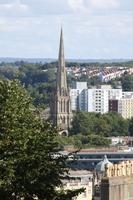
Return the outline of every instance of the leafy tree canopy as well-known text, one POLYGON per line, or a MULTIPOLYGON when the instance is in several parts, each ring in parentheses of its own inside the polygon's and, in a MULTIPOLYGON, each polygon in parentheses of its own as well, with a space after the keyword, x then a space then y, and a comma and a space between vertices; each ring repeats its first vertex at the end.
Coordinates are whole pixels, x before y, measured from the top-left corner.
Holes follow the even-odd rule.
POLYGON ((51 129, 52 124, 48 122, 43 122, 39 114, 39 111, 33 112, 30 108, 32 101, 31 97, 29 97, 24 89, 16 79, 11 82, 7 80, 0 79, 0 120, 1 124, 0 129, 0 172, 1 176, 0 181, 0 198, 4 200, 20 200, 22 197, 26 200, 33 200, 36 196, 40 200, 69 200, 76 196, 85 189, 71 190, 64 190, 56 189, 62 187, 62 179, 69 179, 69 167, 66 161, 68 158, 68 156, 62 156, 59 152, 55 138, 58 134, 58 128, 51 129), (59 156, 54 157, 55 153, 59 156))
POLYGON ((133 91, 133 76, 132 75, 128 75, 123 77, 121 83, 122 81, 122 87, 124 91, 133 91))
MULTIPOLYGON (((72 123, 72 127, 70 130, 70 135, 76 135, 80 133, 84 135, 88 135, 92 134, 102 136, 123 136, 121 135, 126 136, 130 134, 129 129, 129 119, 124 119, 121 115, 116 112, 109 112, 104 114, 92 112, 86 112, 79 110, 77 112, 76 110, 72 123)), ((131 127, 131 122, 130 125, 131 127)))

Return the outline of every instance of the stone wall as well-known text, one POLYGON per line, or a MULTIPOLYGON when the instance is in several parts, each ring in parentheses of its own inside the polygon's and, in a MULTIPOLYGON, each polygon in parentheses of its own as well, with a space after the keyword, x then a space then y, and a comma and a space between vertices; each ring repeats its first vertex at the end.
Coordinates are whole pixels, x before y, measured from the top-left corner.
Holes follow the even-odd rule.
POLYGON ((103 179, 101 181, 101 200, 133 200, 133 162, 132 160, 130 161, 123 161, 118 164, 115 164, 112 166, 108 164, 105 165, 105 175, 103 179))

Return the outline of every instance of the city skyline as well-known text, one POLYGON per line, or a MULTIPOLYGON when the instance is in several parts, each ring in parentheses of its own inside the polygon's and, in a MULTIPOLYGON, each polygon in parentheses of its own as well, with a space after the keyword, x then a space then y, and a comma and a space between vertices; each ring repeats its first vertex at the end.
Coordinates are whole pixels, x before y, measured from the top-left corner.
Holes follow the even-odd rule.
POLYGON ((133 1, 129 0, 127 5, 126 0, 54 0, 2 0, 0 3, 0 38, 1 36, 0 45, 0 57, 36 58, 51 58, 58 59, 58 48, 59 34, 61 26, 61 20, 63 25, 65 52, 65 59, 111 59, 115 58, 132 59, 133 57, 132 39, 133 31, 133 1))

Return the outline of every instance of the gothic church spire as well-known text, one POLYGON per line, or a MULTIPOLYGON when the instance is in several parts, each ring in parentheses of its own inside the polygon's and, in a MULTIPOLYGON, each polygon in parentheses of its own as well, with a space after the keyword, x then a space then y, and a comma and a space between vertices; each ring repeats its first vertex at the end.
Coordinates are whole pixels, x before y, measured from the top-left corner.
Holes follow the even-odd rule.
POLYGON ((71 122, 73 115, 71 109, 71 105, 70 92, 69 87, 67 90, 66 73, 65 67, 64 48, 63 35, 62 26, 61 28, 60 40, 59 51, 58 64, 57 75, 56 84, 56 88, 53 88, 53 91, 51 96, 50 105, 50 118, 53 120, 54 124, 52 125, 56 126, 60 126, 61 130, 60 134, 64 136, 66 136, 68 135, 68 131, 71 126, 71 122))
POLYGON ((63 91, 67 91, 67 86, 66 77, 65 62, 64 53, 64 49, 63 34, 62 27, 61 27, 60 42, 59 49, 58 64, 57 75, 56 86, 58 90, 59 88, 65 90, 63 91))

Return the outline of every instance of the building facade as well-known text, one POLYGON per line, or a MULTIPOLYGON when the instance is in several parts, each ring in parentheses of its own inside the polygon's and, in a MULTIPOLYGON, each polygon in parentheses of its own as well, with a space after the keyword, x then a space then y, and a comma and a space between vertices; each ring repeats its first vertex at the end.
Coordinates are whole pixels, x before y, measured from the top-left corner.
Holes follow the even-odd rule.
POLYGON ((109 99, 113 98, 114 97, 121 98, 122 96, 122 89, 112 89, 110 85, 104 85, 98 86, 95 88, 89 89, 85 88, 87 87, 87 82, 86 84, 81 82, 82 84, 82 88, 80 85, 80 81, 78 85, 77 83, 77 87, 73 88, 74 83, 72 86, 72 88, 70 94, 71 94, 72 110, 76 110, 80 109, 84 111, 92 112, 96 112, 105 113, 109 111, 109 99))
POLYGON ((100 189, 100 200, 117 200, 115 199, 122 200, 132 200, 133 198, 133 160, 130 160, 126 161, 122 161, 118 163, 120 164, 110 165, 109 163, 105 164, 105 171, 104 176, 101 180, 100 189))
POLYGON ((87 87, 87 82, 72 82, 72 89, 70 90, 71 102, 71 108, 72 110, 76 110, 80 109, 86 111, 87 107, 87 104, 84 103, 87 102, 87 97, 86 93, 87 87), (86 97, 86 102, 85 100, 86 97))
POLYGON ((106 155, 108 160, 112 163, 114 164, 118 164, 120 161, 133 160, 133 151, 128 152, 112 150, 95 150, 92 152, 88 150, 88 152, 78 152, 75 156, 77 157, 77 161, 71 166, 77 169, 88 170, 93 171, 98 163, 102 160, 105 155, 106 155))
POLYGON ((132 97, 126 98, 122 98, 118 99, 114 98, 109 100, 109 110, 110 112, 115 111, 119 113, 122 117, 126 119, 127 118, 131 118, 133 115, 133 95, 132 97))
POLYGON ((54 126, 60 126, 60 132, 63 136, 67 136, 68 134, 68 130, 71 125, 71 121, 73 116, 72 113, 71 108, 70 89, 67 87, 66 76, 65 62, 64 55, 64 46, 62 29, 61 27, 60 42, 59 50, 58 65, 56 82, 56 86, 53 90, 51 97, 50 104, 50 119, 52 119, 54 124, 54 126))
POLYGON ((70 179, 68 182, 68 180, 64 180, 63 183, 65 184, 64 189, 68 190, 75 189, 85 188, 85 191, 80 194, 76 197, 76 200, 92 200, 92 183, 93 173, 89 171, 85 170, 77 170, 75 171, 69 171, 69 177, 72 177, 76 179, 74 180, 70 179))

